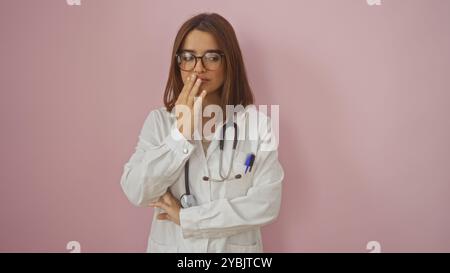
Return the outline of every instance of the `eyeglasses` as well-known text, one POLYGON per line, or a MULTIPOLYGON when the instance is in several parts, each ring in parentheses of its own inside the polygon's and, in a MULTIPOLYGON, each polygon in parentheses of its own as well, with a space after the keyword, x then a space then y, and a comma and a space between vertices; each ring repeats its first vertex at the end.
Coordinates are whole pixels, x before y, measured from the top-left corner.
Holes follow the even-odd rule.
POLYGON ((220 66, 222 62, 222 59, 225 54, 221 52, 207 52, 202 56, 196 56, 191 52, 187 51, 183 51, 176 54, 177 63, 180 69, 184 71, 192 71, 195 67, 197 63, 197 59, 201 59, 202 64, 205 69, 210 71, 217 70, 220 66))

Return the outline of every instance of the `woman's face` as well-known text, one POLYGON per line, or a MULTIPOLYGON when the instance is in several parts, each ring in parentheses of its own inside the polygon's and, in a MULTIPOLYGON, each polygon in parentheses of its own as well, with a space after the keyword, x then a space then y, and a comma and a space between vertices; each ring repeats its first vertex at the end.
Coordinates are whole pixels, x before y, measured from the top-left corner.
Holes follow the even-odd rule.
MULTIPOLYGON (((200 58, 198 58, 193 70, 189 72, 180 69, 183 82, 186 83, 188 75, 196 74, 198 78, 202 79, 200 90, 206 90, 208 94, 219 91, 224 81, 224 59, 223 55, 222 58, 218 65, 214 65, 214 58, 215 54, 208 54, 207 57, 211 57, 207 61, 209 64, 214 70, 209 70, 203 66, 203 64, 200 58)), ((214 37, 209 33, 197 30, 192 30, 185 38, 183 45, 181 47, 180 52, 189 52, 198 57, 203 56, 208 53, 221 51, 214 37)))

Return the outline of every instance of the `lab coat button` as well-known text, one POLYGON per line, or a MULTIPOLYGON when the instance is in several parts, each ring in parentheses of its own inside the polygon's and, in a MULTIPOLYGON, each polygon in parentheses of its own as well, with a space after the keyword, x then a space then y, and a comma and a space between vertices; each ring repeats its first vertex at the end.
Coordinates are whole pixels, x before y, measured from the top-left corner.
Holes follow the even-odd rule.
POLYGON ((184 148, 183 151, 184 154, 187 154, 188 153, 188 149, 186 148, 184 148))

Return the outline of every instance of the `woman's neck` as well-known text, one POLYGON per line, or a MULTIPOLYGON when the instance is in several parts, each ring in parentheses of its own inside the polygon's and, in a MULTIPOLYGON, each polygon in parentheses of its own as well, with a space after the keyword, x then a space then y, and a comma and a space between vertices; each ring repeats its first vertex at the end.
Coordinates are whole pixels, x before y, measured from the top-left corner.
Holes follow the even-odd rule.
POLYGON ((221 99, 220 92, 218 91, 216 91, 206 95, 203 102, 203 108, 204 108, 209 105, 221 105, 221 99))

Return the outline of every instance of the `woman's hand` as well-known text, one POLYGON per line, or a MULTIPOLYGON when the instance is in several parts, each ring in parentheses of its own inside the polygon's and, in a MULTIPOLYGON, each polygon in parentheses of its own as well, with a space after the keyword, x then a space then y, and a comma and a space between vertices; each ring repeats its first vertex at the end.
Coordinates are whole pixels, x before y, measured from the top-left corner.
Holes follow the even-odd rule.
MULTIPOLYGON (((194 121, 195 115, 194 110, 194 106, 197 103, 195 99, 199 92, 201 83, 201 80, 197 78, 195 73, 189 76, 175 104, 175 113, 181 112, 184 113, 180 108, 180 105, 182 105, 190 110, 189 113, 191 115, 185 116, 184 114, 177 117, 177 126, 180 131, 188 140, 192 140, 192 135, 195 129, 194 126, 194 121), (186 118, 190 118, 190 128, 183 126, 185 117, 186 118), (181 126, 183 129, 181 130, 181 126)), ((204 89, 200 95, 201 100, 197 100, 200 104, 206 96, 207 93, 204 89)), ((197 108, 195 110, 201 110, 201 105, 197 108)))
POLYGON ((153 202, 149 204, 152 207, 157 207, 165 210, 166 212, 164 213, 160 213, 157 217, 157 219, 162 220, 169 220, 173 222, 178 225, 180 225, 180 216, 179 216, 181 208, 180 202, 169 192, 171 191, 167 191, 163 196, 161 196, 157 202, 153 202))

